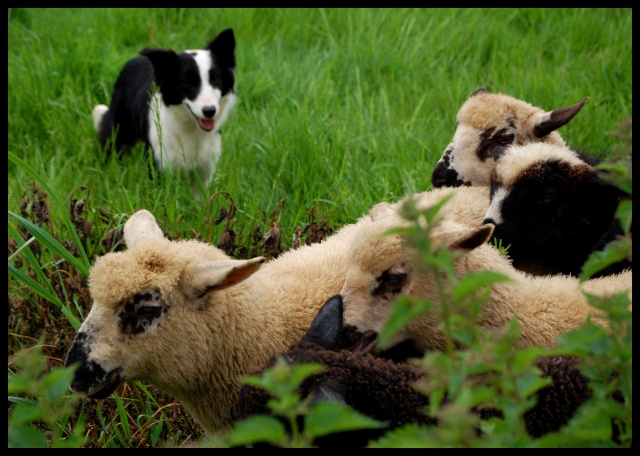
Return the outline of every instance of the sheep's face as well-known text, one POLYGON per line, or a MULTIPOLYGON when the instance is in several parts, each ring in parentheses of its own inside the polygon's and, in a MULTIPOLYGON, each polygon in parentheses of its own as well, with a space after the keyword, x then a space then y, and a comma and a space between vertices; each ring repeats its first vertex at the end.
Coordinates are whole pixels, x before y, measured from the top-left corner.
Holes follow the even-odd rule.
POLYGON ((519 145, 534 142, 544 142, 565 145, 564 141, 556 129, 570 121, 586 102, 588 98, 575 105, 547 112, 521 100, 502 94, 491 94, 481 87, 474 92, 462 106, 457 115, 455 132, 452 140, 435 166, 431 176, 431 182, 434 187, 471 185, 476 186, 488 186, 490 182, 490 175, 495 163, 494 152, 512 144, 519 145))
POLYGON ((203 341, 212 330, 207 324, 216 325, 213 321, 206 322, 209 308, 215 304, 217 313, 222 319, 226 308, 224 302, 215 301, 221 296, 212 292, 232 285, 243 280, 257 270, 264 258, 249 260, 232 260, 218 249, 206 243, 195 241, 169 241, 163 237, 153 218, 146 220, 147 224, 136 223, 149 213, 133 214, 125 227, 126 251, 107 254, 97 260, 91 271, 89 281, 93 305, 66 356, 65 365, 78 364, 71 390, 96 398, 104 398, 113 392, 121 381, 141 379, 149 381, 170 393, 174 393, 175 378, 183 378, 183 382, 189 382, 189 372, 193 372, 191 365, 204 366, 206 353, 203 341), (203 345, 202 354, 191 345, 203 345))
POLYGON ((507 148, 500 157, 493 172, 490 190, 490 202, 483 222, 495 224, 494 238, 501 239, 504 246, 510 245, 508 252, 516 267, 531 267, 522 263, 558 265, 560 270, 550 269, 530 270, 536 273, 576 273, 565 265, 584 260, 587 253, 612 222, 621 192, 613 185, 602 180, 594 168, 580 159, 576 153, 567 147, 541 143, 507 148))
MULTIPOLYGON (((439 294, 433 275, 423 272, 418 262, 420 257, 406 242, 401 234, 386 234, 390 228, 405 224, 398 216, 390 216, 378 222, 365 227, 352 245, 349 256, 349 265, 345 282, 341 291, 344 307, 344 325, 354 325, 360 332, 372 331, 380 332, 389 317, 394 302, 401 296, 410 296, 416 299, 425 299, 437 304, 439 300, 439 294)), ((472 228, 464 226, 452 221, 444 220, 430 231, 435 245, 466 249, 473 249, 485 243, 492 233, 493 225, 488 225, 472 228)), ((396 334, 382 349, 387 349, 405 340, 438 339, 438 320, 434 313, 419 316, 420 321, 413 325, 407 325, 396 334)), ((463 264, 464 253, 455 262, 463 264)), ((440 345, 437 341, 432 346, 440 345)))

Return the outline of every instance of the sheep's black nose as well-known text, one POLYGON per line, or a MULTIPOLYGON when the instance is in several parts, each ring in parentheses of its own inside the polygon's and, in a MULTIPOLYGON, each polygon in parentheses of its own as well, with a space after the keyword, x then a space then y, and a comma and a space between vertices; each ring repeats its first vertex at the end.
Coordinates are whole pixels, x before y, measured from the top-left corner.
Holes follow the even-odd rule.
POLYGON ((212 118, 216 113, 216 108, 212 106, 207 106, 209 107, 204 107, 202 110, 204 116, 208 118, 212 118))
POLYGON ((328 299, 318 312, 313 320, 309 329, 302 339, 303 340, 317 344, 327 349, 332 349, 337 343, 343 330, 343 301, 342 296, 338 294, 328 299))
POLYGON ((483 224, 491 224, 496 225, 496 223, 493 218, 486 218, 483 220, 483 224))
POLYGON ((452 186, 456 186, 458 180, 458 176, 456 171, 448 168, 442 162, 438 162, 434 168, 431 177, 431 182, 433 187, 452 186))

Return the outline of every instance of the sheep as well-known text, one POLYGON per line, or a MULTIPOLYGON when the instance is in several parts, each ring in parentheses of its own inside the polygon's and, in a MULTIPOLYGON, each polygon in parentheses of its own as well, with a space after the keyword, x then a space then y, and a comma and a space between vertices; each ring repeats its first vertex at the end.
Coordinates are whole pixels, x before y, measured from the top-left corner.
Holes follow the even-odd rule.
POLYGON ((102 255, 90 270, 89 285, 93 304, 66 355, 65 366, 78 365, 70 389, 91 398, 105 399, 124 381, 143 380, 178 399, 208 434, 229 427, 240 386, 240 377, 253 367, 264 363, 271 354, 282 351, 304 334, 318 310, 328 297, 339 292, 346 275, 346 253, 358 226, 372 218, 366 215, 353 224, 345 226, 322 242, 293 249, 268 262, 262 257, 243 260, 232 259, 211 244, 194 240, 171 241, 165 238, 153 215, 144 209, 132 215, 123 228, 126 251, 102 255))
MULTIPOLYGON (((606 322, 595 308, 589 305, 582 291, 587 288, 604 297, 627 291, 630 300, 632 275, 630 270, 614 275, 592 279, 582 285, 577 277, 562 275, 532 276, 517 270, 495 247, 487 243, 493 232, 494 224, 485 224, 469 227, 447 218, 430 227, 429 235, 435 245, 457 250, 453 263, 455 273, 459 278, 471 271, 491 270, 505 275, 511 281, 495 283, 484 307, 477 319, 479 326, 496 330, 504 326, 512 317, 516 318, 521 332, 518 342, 519 347, 535 345, 550 348, 558 346, 557 337, 580 326, 588 319, 607 328, 606 322)), ((401 233, 383 235, 390 229, 410 224, 393 209, 389 209, 387 214, 360 228, 350 248, 346 280, 340 293, 345 303, 345 324, 355 325, 362 332, 369 330, 380 332, 389 315, 393 302, 402 295, 425 299, 437 306, 440 302, 440 295, 434 277, 418 268, 419 255, 406 241, 401 233)), ((393 336, 383 349, 406 340, 413 340, 419 350, 446 349, 444 334, 437 328, 440 322, 434 311, 418 316, 393 336)))
MULTIPOLYGON (((414 363, 401 359, 385 359, 385 351, 374 355, 370 335, 357 332, 354 326, 343 326, 343 304, 341 296, 337 295, 329 299, 315 317, 308 331, 300 341, 292 344, 286 352, 273 355, 265 365, 253 370, 252 375, 261 375, 275 364, 278 357, 284 358, 289 364, 316 363, 324 367, 322 371, 309 377, 300 385, 299 392, 302 398, 310 398, 312 403, 325 400, 346 404, 363 414, 385 423, 385 427, 345 432, 316 439, 313 444, 320 446, 363 447, 391 429, 411 423, 417 423, 425 425, 437 424, 437 420, 425 413, 430 398, 413 387, 416 383, 428 377, 428 371, 414 363)), ((588 378, 578 368, 579 358, 570 356, 543 356, 536 362, 542 376, 550 377, 552 383, 536 391, 536 403, 523 417, 528 434, 534 438, 559 429, 567 424, 578 408, 592 396, 588 378)), ((243 385, 239 398, 236 419, 241 420, 259 414, 272 414, 266 403, 271 397, 269 393, 258 387, 243 385)), ((481 419, 502 416, 498 410, 482 408, 476 411, 481 419)))
MULTIPOLYGON (((542 143, 533 143, 520 146, 512 146, 497 151, 494 155, 497 159, 491 178, 490 202, 483 223, 493 223, 495 227, 492 238, 501 239, 504 246, 510 245, 508 253, 515 268, 535 274, 566 274, 579 275, 584 262, 593 251, 601 249, 624 231, 615 215, 620 202, 631 197, 608 180, 605 174, 582 160, 576 152, 565 146, 542 143)), ((613 274, 631 267, 631 261, 625 260, 602 271, 598 275, 613 274)))
MULTIPOLYGON (((504 94, 492 93, 481 87, 475 90, 461 107, 457 114, 455 134, 431 173, 432 187, 469 185, 474 186, 488 186, 492 169, 495 163, 493 151, 497 146, 520 145, 535 142, 541 142, 562 145, 567 145, 557 129, 566 124, 580 111, 589 98, 585 98, 576 104, 547 112, 524 101, 504 94)), ((584 159, 594 161, 598 159, 584 154, 584 159)))

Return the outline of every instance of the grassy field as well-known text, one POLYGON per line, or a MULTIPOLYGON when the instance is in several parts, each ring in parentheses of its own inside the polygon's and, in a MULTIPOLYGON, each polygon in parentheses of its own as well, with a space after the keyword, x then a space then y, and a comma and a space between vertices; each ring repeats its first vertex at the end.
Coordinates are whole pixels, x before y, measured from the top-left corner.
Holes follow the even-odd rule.
MULTIPOLYGON (((126 216, 143 207, 154 213, 166 232, 176 238, 200 237, 216 244, 223 230, 232 226, 247 254, 264 253, 254 239, 275 223, 282 232, 282 249, 290 248, 313 221, 333 230, 354 221, 376 203, 430 188, 430 172, 454 134, 456 112, 471 92, 481 86, 520 98, 549 111, 591 97, 578 116, 560 130, 569 145, 607 155, 621 143, 612 133, 619 123, 632 116, 632 10, 626 9, 13 9, 8 10, 8 150, 34 171, 32 175, 10 159, 8 163, 9 228, 19 225, 12 213, 23 214, 73 251, 70 231, 62 221, 71 216, 86 248, 89 264, 99 255, 118 247, 116 232, 126 216), (150 180, 145 152, 140 146, 122 160, 106 159, 99 149, 90 114, 95 104, 108 103, 113 84, 123 64, 147 46, 179 50, 199 48, 227 27, 235 29, 238 103, 224 128, 222 156, 206 199, 200 200, 190 193, 188 184, 169 174, 150 180), (224 223, 216 223, 221 209, 230 210, 231 201, 237 212, 224 223)), ((59 308, 30 293, 9 277, 9 355, 42 340, 50 365, 60 366, 75 330, 59 308)), ((173 427, 160 435, 176 446, 201 436, 201 431, 171 399, 152 389, 126 385, 119 393, 142 410, 172 403, 166 410, 173 427)), ((155 446, 146 433, 129 440, 115 438, 107 424, 117 421, 120 411, 106 403, 84 405, 90 443, 85 446, 155 446)), ((80 283, 69 284, 47 252, 38 257, 53 287, 80 322, 91 306, 85 283, 72 266, 64 271, 80 283)))

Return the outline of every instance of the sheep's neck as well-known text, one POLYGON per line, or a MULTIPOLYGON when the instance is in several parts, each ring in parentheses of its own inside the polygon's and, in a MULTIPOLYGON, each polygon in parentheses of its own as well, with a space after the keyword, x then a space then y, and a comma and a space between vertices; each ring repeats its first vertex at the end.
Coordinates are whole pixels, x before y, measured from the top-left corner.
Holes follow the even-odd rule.
MULTIPOLYGON (((492 327, 505 325, 514 315, 518 320, 521 332, 520 346, 538 345, 548 347, 558 346, 557 337, 569 331, 577 328, 586 321, 587 317, 594 314, 595 309, 590 306, 582 293, 579 281, 576 277, 559 275, 547 276, 531 276, 513 269, 506 260, 486 254, 490 247, 470 251, 466 262, 470 270, 492 270, 502 273, 511 278, 513 282, 502 282, 495 285, 481 317, 481 323, 492 327)), ((605 325, 600 318, 593 321, 605 325)))
POLYGON ((356 231, 355 225, 349 225, 320 244, 315 244, 288 251, 280 257, 267 263, 249 278, 237 285, 211 295, 212 301, 229 303, 228 307, 222 308, 214 302, 203 311, 210 315, 200 315, 197 319, 210 325, 207 329, 193 336, 195 345, 208 348, 199 352, 208 356, 197 359, 200 374, 182 383, 181 397, 176 396, 195 417, 208 433, 228 426, 231 422, 231 416, 241 385, 241 376, 263 366, 271 355, 285 350, 304 335, 320 307, 331 297, 339 293, 346 278, 346 259, 347 247, 356 231), (198 382, 195 378, 206 378, 205 382, 198 382))

